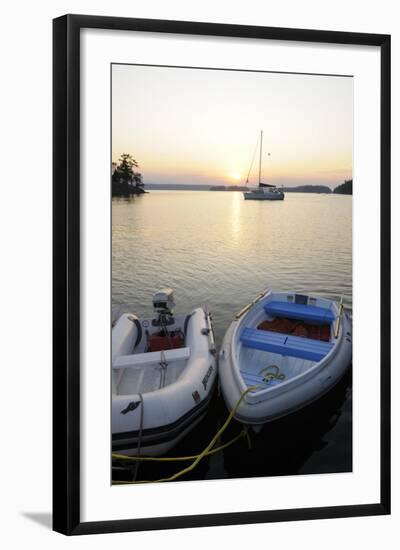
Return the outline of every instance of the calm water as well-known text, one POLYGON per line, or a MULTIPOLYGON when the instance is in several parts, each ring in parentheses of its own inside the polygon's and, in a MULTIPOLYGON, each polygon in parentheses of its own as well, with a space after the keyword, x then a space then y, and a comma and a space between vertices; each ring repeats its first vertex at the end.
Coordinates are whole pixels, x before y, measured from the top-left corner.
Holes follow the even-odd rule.
MULTIPOLYGON (((176 312, 186 312, 199 305, 206 305, 213 314, 214 326, 218 345, 235 314, 266 287, 309 293, 336 299, 343 295, 346 307, 351 310, 352 304, 352 200, 349 196, 314 194, 286 194, 284 201, 244 201, 242 193, 195 191, 152 191, 148 194, 127 199, 112 199, 112 300, 114 313, 128 309, 140 315, 152 314, 152 294, 164 286, 175 288, 176 312)), ((243 440, 227 450, 204 460, 189 478, 193 479, 349 471, 352 467, 351 438, 351 372, 325 397, 301 412, 266 426, 260 434, 252 436, 252 449, 248 449, 243 440)), ((216 396, 206 419, 188 438, 172 451, 172 455, 189 454, 202 450, 227 415, 224 405, 216 396)), ((169 467, 141 466, 141 472, 146 478, 169 474, 169 467)), ((233 424, 224 441, 238 432, 239 426, 233 424)))

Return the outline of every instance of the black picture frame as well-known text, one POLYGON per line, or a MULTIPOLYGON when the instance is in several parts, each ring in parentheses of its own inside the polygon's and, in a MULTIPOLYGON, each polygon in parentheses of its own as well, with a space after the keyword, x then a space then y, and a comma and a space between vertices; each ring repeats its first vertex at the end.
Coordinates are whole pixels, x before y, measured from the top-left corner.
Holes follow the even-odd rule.
POLYGON ((53 20, 53 278, 53 492, 53 530, 68 535, 229 525, 390 514, 390 36, 386 35, 207 23, 76 15, 66 15, 53 20), (80 517, 80 252, 80 31, 85 28, 217 36, 222 37, 249 38, 370 46, 378 46, 381 52, 381 134, 380 138, 381 250, 381 328, 381 421, 380 476, 381 490, 380 501, 372 504, 265 511, 258 511, 91 522, 81 522, 80 517))

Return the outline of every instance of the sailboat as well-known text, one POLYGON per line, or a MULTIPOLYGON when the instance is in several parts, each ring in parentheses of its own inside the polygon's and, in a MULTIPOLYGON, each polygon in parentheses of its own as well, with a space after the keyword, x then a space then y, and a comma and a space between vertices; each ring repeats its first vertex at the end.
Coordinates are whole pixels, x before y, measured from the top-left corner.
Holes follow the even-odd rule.
MULTIPOLYGON (((263 132, 261 129, 260 141, 259 164, 259 178, 258 187, 249 191, 243 193, 245 200, 284 200, 284 194, 282 190, 271 184, 262 183, 261 179, 262 165, 262 154, 263 136, 263 132)), ((246 182, 248 184, 248 177, 246 182)))

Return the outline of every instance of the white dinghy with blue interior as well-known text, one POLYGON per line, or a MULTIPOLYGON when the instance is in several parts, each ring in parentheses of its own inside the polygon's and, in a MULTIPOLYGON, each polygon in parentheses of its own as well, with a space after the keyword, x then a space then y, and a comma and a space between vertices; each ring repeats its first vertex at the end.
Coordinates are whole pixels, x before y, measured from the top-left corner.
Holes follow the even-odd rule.
POLYGON ((153 295, 154 314, 152 318, 141 319, 130 313, 124 313, 118 319, 112 329, 112 452, 127 455, 158 456, 167 452, 187 434, 205 415, 213 390, 217 372, 216 353, 211 317, 203 308, 197 308, 186 315, 175 315, 173 311, 174 305, 173 290, 165 289, 153 295))
POLYGON ((291 413, 318 399, 338 382, 350 364, 352 356, 352 330, 351 317, 344 311, 342 300, 338 302, 327 299, 286 292, 275 292, 267 290, 240 311, 225 334, 219 356, 219 373, 222 392, 229 411, 236 408, 235 418, 245 424, 259 426, 291 413))

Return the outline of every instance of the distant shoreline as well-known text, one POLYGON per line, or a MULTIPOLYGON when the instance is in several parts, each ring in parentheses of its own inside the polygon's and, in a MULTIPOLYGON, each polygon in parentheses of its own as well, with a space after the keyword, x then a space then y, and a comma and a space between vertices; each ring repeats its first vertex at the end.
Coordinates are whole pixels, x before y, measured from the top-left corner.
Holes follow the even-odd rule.
MULTIPOLYGON (((242 186, 229 186, 217 185, 211 186, 196 184, 191 185, 189 184, 154 184, 146 183, 146 189, 150 190, 172 190, 203 191, 226 192, 244 192, 252 189, 252 187, 242 186)), ((326 186, 320 185, 300 185, 302 186, 290 187, 282 187, 282 190, 286 193, 304 193, 327 194, 334 194, 337 188, 333 190, 326 186)))

